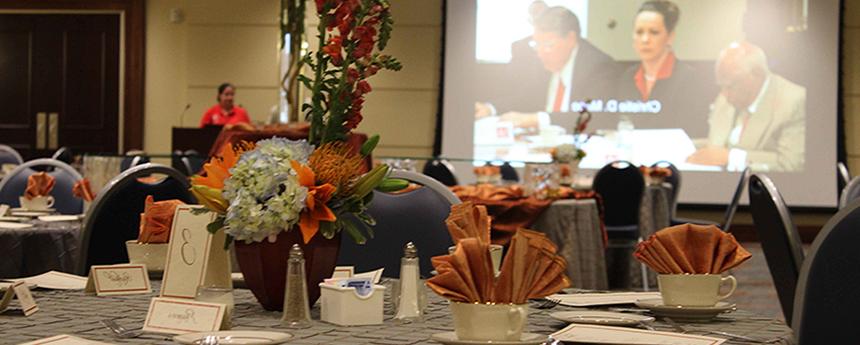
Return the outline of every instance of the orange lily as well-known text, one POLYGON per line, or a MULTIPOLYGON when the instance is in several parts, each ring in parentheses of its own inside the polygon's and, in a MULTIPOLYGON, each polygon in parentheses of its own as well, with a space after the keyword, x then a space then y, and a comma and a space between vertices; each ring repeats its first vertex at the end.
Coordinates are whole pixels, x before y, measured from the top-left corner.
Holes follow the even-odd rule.
POLYGON ((327 183, 319 186, 315 185, 315 175, 312 169, 295 161, 291 161, 291 166, 297 172, 299 184, 308 188, 308 194, 306 200, 306 207, 300 215, 300 219, 299 226, 303 236, 304 243, 308 243, 314 235, 318 232, 321 220, 330 222, 335 221, 337 217, 326 204, 332 197, 336 189, 334 185, 327 183))
POLYGON ((248 142, 242 142, 235 148, 230 144, 226 144, 222 146, 220 157, 214 157, 210 159, 208 163, 204 164, 203 170, 205 171, 205 176, 196 175, 192 177, 192 184, 197 185, 202 185, 216 189, 223 189, 225 179, 231 176, 229 169, 233 167, 239 159, 241 154, 254 148, 254 143, 248 142))

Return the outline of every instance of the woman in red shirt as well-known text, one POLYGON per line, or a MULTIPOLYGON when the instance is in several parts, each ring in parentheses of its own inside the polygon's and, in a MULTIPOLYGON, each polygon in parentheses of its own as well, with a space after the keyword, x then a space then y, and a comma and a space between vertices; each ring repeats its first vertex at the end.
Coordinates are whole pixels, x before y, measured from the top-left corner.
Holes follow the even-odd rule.
POLYGON ((229 127, 239 124, 244 124, 239 127, 250 126, 250 120, 246 111, 242 108, 234 105, 235 87, 229 83, 223 83, 218 88, 218 95, 216 99, 218 103, 207 110, 203 115, 200 122, 200 128, 204 127, 208 125, 213 125, 229 127))

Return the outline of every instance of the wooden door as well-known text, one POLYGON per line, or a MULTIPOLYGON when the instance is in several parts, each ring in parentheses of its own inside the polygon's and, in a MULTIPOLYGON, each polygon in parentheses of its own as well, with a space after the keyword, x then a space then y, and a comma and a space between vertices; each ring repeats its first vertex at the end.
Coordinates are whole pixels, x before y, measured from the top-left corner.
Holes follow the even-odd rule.
POLYGON ((119 14, 82 14, 78 15, 54 14, 0 14, 0 143, 14 147, 27 159, 48 156, 59 147, 68 146, 75 152, 116 152, 118 145, 119 99, 119 14))

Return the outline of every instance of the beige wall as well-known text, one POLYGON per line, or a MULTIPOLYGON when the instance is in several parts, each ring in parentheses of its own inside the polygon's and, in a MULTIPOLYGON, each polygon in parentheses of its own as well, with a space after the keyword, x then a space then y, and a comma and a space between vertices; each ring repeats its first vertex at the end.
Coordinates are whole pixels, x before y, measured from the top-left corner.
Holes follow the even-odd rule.
MULTIPOLYGON (((248 110, 253 121, 266 121, 278 100, 278 21, 279 0, 260 0, 241 2, 226 0, 147 0, 146 136, 145 151, 164 154, 170 150, 170 128, 174 126, 194 127, 205 109, 215 104, 216 88, 222 81, 230 81, 237 86, 236 101, 248 110), (168 18, 171 8, 180 8, 186 16, 182 23, 171 23, 168 18), (180 114, 187 103, 191 105, 180 124, 180 114)), ((367 133, 379 133, 382 138, 377 155, 428 155, 432 152, 433 136, 437 106, 441 42, 441 1, 393 0, 392 7, 396 28, 386 52, 401 60, 404 69, 399 72, 382 72, 370 80, 374 90, 367 98, 364 113, 365 119, 358 130, 367 133)), ((316 49, 315 32, 308 30, 312 49, 316 49)), ((307 24, 315 31, 312 18, 307 24)), ((314 7, 311 0, 308 12, 314 7)))
POLYGON ((844 53, 842 67, 844 72, 843 76, 843 93, 845 108, 845 126, 846 148, 848 156, 848 164, 852 175, 860 175, 860 0, 845 0, 845 18, 843 48, 844 53))

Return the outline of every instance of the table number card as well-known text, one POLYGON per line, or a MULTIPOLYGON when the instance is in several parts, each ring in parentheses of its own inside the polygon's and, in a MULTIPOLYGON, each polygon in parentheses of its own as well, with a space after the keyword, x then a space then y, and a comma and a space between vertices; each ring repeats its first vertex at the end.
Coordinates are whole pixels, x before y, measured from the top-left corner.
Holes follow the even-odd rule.
POLYGON ((216 217, 216 213, 203 210, 203 206, 195 205, 182 205, 177 207, 173 221, 160 296, 178 298, 195 298, 197 286, 206 285, 229 286, 232 282, 230 272, 230 258, 224 246, 226 236, 223 230, 213 234, 208 232, 207 227, 216 217))
POLYGON ((99 296, 141 294, 146 294, 151 292, 151 287, 146 266, 141 264, 120 264, 118 265, 97 265, 91 266, 85 289, 85 293, 93 293, 99 296))
POLYGON ((109 343, 94 341, 73 336, 65 334, 60 334, 62 335, 58 335, 29 342, 20 345, 108 345, 109 343))
POLYGON ((145 332, 180 334, 192 332, 206 332, 219 330, 226 310, 226 305, 218 303, 212 303, 193 301, 182 299, 160 298, 153 298, 150 303, 149 310, 143 328, 145 332))
POLYGON ((9 209, 9 205, 5 204, 0 204, 0 216, 5 216, 9 209))
POLYGON ((17 296, 23 312, 25 316, 31 315, 39 310, 33 297, 28 287, 23 280, 18 280, 7 288, 0 303, 0 312, 5 311, 8 307, 14 297, 17 296))

